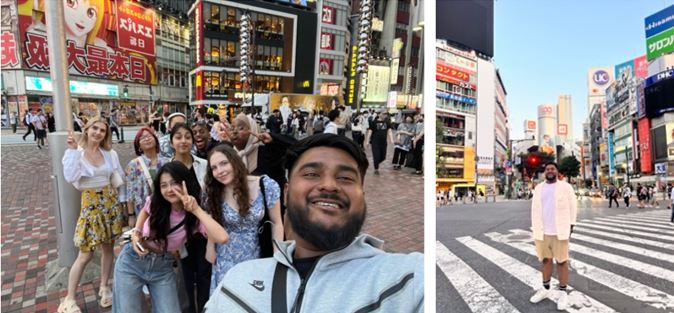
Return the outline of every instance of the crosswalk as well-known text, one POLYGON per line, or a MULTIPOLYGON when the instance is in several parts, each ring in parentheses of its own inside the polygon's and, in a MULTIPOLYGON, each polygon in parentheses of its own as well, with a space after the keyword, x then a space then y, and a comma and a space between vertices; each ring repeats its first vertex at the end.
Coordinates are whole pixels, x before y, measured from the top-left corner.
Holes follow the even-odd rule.
MULTIPOLYGON (((674 227, 668 223, 671 212, 667 210, 653 210, 584 220, 580 220, 571 236, 570 251, 569 312, 674 312, 674 227)), ((460 237, 444 243, 436 241, 437 266, 463 302, 458 308, 467 307, 469 312, 537 312, 554 311, 554 305, 530 304, 528 299, 541 285, 540 265, 536 255, 530 230, 512 229, 502 232, 488 232, 481 235, 460 237)), ((437 298, 443 297, 444 290, 437 290, 437 298)), ((557 286, 554 274, 551 285, 557 286)), ((553 296, 549 300, 553 302, 558 300, 553 296)))

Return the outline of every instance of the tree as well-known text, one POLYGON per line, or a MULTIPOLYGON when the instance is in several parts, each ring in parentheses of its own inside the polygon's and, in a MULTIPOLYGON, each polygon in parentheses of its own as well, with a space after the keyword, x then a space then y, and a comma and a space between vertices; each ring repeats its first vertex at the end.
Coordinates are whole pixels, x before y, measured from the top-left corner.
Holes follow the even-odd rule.
POLYGON ((563 158, 560 162, 559 167, 559 172, 565 176, 568 177, 575 177, 579 175, 580 171, 580 162, 573 156, 568 156, 563 158))

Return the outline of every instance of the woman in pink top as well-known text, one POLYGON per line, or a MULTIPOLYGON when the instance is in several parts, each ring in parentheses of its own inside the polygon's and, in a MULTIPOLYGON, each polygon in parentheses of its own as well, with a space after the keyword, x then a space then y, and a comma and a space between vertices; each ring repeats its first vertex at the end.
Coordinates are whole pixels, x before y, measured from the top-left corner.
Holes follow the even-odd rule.
POLYGON ((189 171, 181 162, 173 161, 162 166, 154 182, 154 194, 147 201, 138 218, 131 237, 133 241, 125 246, 119 256, 115 267, 113 293, 113 312, 134 312, 142 307, 142 286, 147 284, 152 300, 153 312, 180 312, 175 273, 172 266, 176 261, 175 254, 179 254, 178 250, 198 231, 210 240, 222 244, 228 241, 228 235, 224 228, 202 209, 199 204, 200 187, 197 181, 192 179, 189 171))

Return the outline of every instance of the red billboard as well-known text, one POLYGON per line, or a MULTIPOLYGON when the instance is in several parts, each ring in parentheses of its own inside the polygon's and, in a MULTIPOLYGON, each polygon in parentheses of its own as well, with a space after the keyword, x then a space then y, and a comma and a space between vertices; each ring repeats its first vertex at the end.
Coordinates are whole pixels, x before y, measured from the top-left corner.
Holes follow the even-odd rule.
POLYGON ((319 74, 324 75, 332 75, 333 61, 332 59, 324 58, 320 58, 319 61, 319 74))
POLYGON ((14 34, 10 31, 2 31, 0 38, 1 45, 0 52, 0 63, 3 68, 13 68, 17 66, 19 62, 17 51, 17 42, 14 34))
POLYGON ((117 0, 117 31, 118 43, 120 48, 144 54, 150 56, 155 56, 155 42, 154 11, 143 7, 130 1, 117 0))
POLYGON ((439 80, 455 84, 465 85, 464 88, 468 88, 475 89, 474 85, 470 83, 470 74, 464 71, 458 69, 444 62, 437 60, 436 71, 436 80, 439 80))
POLYGON ((648 62, 645 54, 641 56, 636 58, 635 57, 634 62, 635 76, 644 79, 648 77, 648 62))
POLYGON ((333 7, 327 6, 324 5, 322 9, 322 15, 321 20, 323 23, 334 24, 335 24, 335 10, 333 7))
MULTIPOLYGON (((118 19, 114 0, 90 0, 88 1, 64 1, 65 27, 67 62, 70 74, 141 83, 157 84, 157 76, 154 53, 154 25, 151 29, 152 41, 144 41, 152 55, 148 55, 122 47, 117 43, 118 19)), ((18 0, 19 24, 19 39, 23 57, 21 61, 24 68, 43 71, 49 71, 49 66, 44 0, 18 0)), ((125 25, 129 25, 129 18, 135 26, 136 32, 141 28, 137 25, 147 25, 136 16, 131 17, 127 16, 125 25)), ((118 3, 129 2, 125 0, 119 0, 118 3)), ((147 31, 143 28, 146 36, 147 31)))
POLYGON ((649 173, 653 171, 652 155, 650 133, 650 120, 647 118, 641 118, 638 122, 639 149, 640 151, 640 168, 642 173, 649 173))
POLYGON ((333 50, 334 48, 334 34, 323 32, 321 32, 320 48, 323 49, 329 50, 333 50))

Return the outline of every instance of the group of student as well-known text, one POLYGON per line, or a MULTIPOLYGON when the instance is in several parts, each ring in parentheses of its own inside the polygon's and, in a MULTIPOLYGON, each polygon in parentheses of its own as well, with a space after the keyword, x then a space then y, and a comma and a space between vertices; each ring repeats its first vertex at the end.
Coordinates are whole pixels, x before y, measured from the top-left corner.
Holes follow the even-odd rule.
POLYGON ((271 250, 262 254, 258 237, 258 224, 266 213, 273 226, 273 239, 283 240, 279 183, 267 175, 257 176, 250 175, 257 170, 257 156, 264 154, 259 144, 266 143, 266 149, 275 148, 278 154, 285 148, 272 144, 272 136, 258 136, 251 128, 257 126, 244 115, 237 116, 229 140, 211 144, 206 152, 202 145, 195 145, 195 131, 199 132, 204 123, 186 124, 186 117, 178 112, 168 117, 169 132, 160 139, 151 127, 142 127, 133 139, 136 157, 123 169, 118 156, 112 148, 110 126, 105 120, 97 117, 89 119, 77 141, 72 130, 67 139, 68 148, 63 159, 65 179, 82 192, 81 210, 75 231, 74 244, 80 251, 69 275, 68 293, 59 307, 58 312, 80 312, 75 299, 76 289, 83 271, 96 248, 102 251, 99 303, 102 307, 113 306, 113 312, 135 312, 144 304, 142 288, 148 288, 154 312, 179 312, 181 306, 178 300, 174 266, 180 261, 191 312, 201 312, 209 296, 227 271, 240 262, 271 255, 271 250), (132 228, 130 239, 121 250, 114 267, 114 286, 109 286, 113 257, 113 242, 126 224, 132 228), (239 150, 233 146, 243 143, 239 150))

